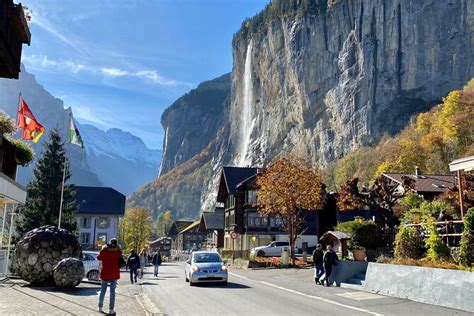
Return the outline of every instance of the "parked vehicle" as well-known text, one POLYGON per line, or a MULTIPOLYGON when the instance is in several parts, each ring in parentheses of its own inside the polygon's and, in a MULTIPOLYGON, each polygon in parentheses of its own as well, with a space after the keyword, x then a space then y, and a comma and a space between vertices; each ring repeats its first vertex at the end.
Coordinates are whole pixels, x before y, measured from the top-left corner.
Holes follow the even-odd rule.
POLYGON ((285 241, 275 241, 265 246, 256 247, 251 250, 250 253, 251 256, 256 256, 260 257, 269 256, 281 256, 282 251, 284 247, 289 247, 289 242, 285 241))
POLYGON ((97 260, 98 252, 86 251, 84 251, 82 261, 84 265, 85 273, 85 277, 90 281, 99 281, 99 276, 100 262, 101 261, 97 260))
POLYGON ((228 272, 225 263, 217 252, 203 251, 196 251, 191 254, 189 259, 185 264, 185 281, 189 283, 191 287, 197 283, 210 282, 217 282, 227 286, 228 280, 228 272))

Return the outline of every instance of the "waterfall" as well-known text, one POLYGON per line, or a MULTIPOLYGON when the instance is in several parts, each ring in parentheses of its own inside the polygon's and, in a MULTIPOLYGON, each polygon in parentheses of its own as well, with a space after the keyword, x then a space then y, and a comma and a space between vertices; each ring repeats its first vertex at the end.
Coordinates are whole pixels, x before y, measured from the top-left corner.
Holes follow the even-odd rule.
POLYGON ((253 118, 253 89, 252 66, 252 51, 253 43, 251 39, 247 48, 245 61, 243 95, 243 100, 241 116, 240 133, 240 142, 238 150, 238 166, 245 167, 251 163, 251 159, 248 155, 248 149, 252 132, 256 121, 253 118))

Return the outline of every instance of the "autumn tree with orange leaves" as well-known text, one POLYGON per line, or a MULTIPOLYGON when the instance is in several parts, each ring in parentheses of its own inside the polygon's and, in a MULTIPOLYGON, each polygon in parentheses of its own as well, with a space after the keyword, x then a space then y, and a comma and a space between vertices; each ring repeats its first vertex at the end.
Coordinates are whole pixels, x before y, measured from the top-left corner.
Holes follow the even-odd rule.
POLYGON ((312 167, 308 161, 300 157, 290 156, 278 158, 273 162, 261 173, 257 174, 257 208, 262 215, 270 215, 274 216, 282 221, 285 232, 288 233, 290 242, 290 253, 293 265, 295 264, 294 247, 296 239, 300 231, 301 226, 305 221, 303 211, 316 211, 322 208, 324 203, 322 179, 318 170, 312 167))

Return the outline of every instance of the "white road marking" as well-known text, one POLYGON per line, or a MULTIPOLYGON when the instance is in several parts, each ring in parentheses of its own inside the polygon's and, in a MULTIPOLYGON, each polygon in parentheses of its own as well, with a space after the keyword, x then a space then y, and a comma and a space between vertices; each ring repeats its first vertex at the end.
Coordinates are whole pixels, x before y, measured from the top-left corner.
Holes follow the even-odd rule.
POLYGON ((386 297, 380 295, 364 292, 357 291, 355 292, 350 292, 335 294, 335 295, 351 299, 359 301, 370 300, 377 299, 381 299, 386 297))
POLYGON ((308 294, 294 290, 286 288, 270 283, 263 281, 257 281, 241 275, 229 272, 231 275, 247 280, 265 285, 289 292, 295 294, 314 299, 330 304, 346 308, 376 316, 383 316, 383 314, 360 308, 340 303, 332 300, 317 296, 308 294))

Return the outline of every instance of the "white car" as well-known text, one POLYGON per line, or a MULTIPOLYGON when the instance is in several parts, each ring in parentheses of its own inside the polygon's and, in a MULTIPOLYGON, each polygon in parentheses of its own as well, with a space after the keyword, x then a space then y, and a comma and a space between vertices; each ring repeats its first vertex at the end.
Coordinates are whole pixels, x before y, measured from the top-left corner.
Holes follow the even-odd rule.
POLYGON ((85 271, 85 277, 90 281, 99 281, 99 276, 100 262, 101 261, 97 260, 98 252, 86 251, 83 252, 83 257, 81 261, 83 262, 85 271))
POLYGON ((207 251, 196 251, 191 254, 189 259, 185 264, 185 281, 189 283, 191 287, 197 283, 211 282, 213 283, 217 282, 227 286, 228 278, 228 272, 225 263, 217 252, 207 251))
POLYGON ((281 256, 283 248, 289 248, 289 242, 283 241, 275 241, 265 246, 256 247, 251 250, 250 255, 253 257, 275 256, 277 257, 281 256))

